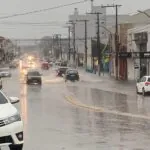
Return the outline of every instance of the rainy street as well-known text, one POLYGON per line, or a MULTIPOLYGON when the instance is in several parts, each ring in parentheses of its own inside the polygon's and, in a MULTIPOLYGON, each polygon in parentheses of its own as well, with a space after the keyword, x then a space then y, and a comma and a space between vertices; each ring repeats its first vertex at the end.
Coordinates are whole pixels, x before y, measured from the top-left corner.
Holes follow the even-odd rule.
MULTIPOLYGON (((106 79, 96 77, 94 78, 95 75, 87 75, 81 71, 80 76, 80 81, 73 83, 69 82, 65 83, 63 78, 56 77, 54 70, 50 69, 49 71, 43 71, 43 82, 42 86, 27 86, 21 78, 18 70, 12 70, 12 77, 7 79, 3 79, 5 93, 10 96, 18 96, 20 99, 20 103, 16 105, 22 116, 24 123, 24 150, 101 150, 149 150, 150 144, 149 139, 150 141, 150 100, 149 96, 144 97, 141 95, 136 95, 135 90, 133 85, 122 85, 114 82, 110 82, 106 79), (109 82, 105 84, 104 79, 109 82)), ((6 148, 2 148, 2 150, 9 150, 6 148)))

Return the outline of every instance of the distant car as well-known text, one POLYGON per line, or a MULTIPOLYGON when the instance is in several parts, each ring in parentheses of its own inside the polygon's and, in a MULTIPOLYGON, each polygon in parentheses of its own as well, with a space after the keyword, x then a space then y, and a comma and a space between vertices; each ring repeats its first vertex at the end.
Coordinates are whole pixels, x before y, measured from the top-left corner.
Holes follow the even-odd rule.
POLYGON ((57 76, 60 76, 61 77, 66 74, 66 69, 67 71, 68 67, 59 67, 57 70, 57 76))
POLYGON ((146 93, 150 93, 150 76, 143 76, 141 79, 137 80, 136 87, 136 91, 138 93, 136 94, 141 93, 144 97, 146 93))
POLYGON ((0 71, 0 77, 11 77, 11 73, 9 68, 1 68, 0 71))
POLYGON ((42 84, 42 80, 41 75, 38 71, 28 71, 26 77, 26 82, 28 85, 31 84, 37 84, 41 85, 42 84))
POLYGON ((17 64, 13 63, 12 62, 9 66, 9 68, 17 68, 17 64))
POLYGON ((66 72, 65 77, 65 81, 69 80, 72 81, 79 81, 79 74, 77 70, 75 69, 68 69, 66 72))
POLYGON ((42 69, 46 70, 50 69, 48 68, 50 67, 48 62, 43 62, 41 66, 42 69))

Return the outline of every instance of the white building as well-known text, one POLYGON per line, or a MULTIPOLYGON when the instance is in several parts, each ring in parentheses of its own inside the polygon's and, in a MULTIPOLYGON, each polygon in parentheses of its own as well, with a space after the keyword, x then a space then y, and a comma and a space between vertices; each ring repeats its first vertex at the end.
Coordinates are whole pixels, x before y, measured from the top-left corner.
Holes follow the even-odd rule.
MULTIPOLYGON (((144 58, 142 57, 141 59, 137 57, 135 53, 133 52, 150 52, 150 25, 145 25, 145 26, 133 28, 128 30, 128 41, 127 48, 128 52, 132 52, 132 59, 128 59, 128 79, 132 80, 136 80, 136 79, 143 75, 149 75, 150 73, 150 58, 144 58), (142 68, 144 67, 145 69, 142 68), (142 72, 142 75, 141 74, 142 72), (146 74, 143 74, 144 73, 146 74)), ((138 53, 137 55, 139 55, 138 53)), ((149 55, 148 53, 147 55, 149 55)))
MULTIPOLYGON (((87 25, 87 38, 88 38, 87 42, 88 52, 87 50, 88 56, 88 60, 87 58, 88 64, 88 66, 91 66, 91 38, 95 38, 96 37, 97 29, 96 23, 97 21, 97 16, 92 14, 88 14, 80 15, 77 9, 75 8, 74 14, 69 16, 69 20, 72 21, 73 21, 77 24, 75 24, 76 45, 76 49, 80 55, 81 56, 82 54, 84 58, 85 49, 85 45, 84 41, 85 35, 85 23, 82 21, 81 23, 80 20, 88 20, 87 25)), ((103 14, 100 14, 100 34, 101 39, 106 39, 106 30, 103 28, 101 26, 105 26, 106 28, 106 8, 102 8, 101 6, 92 6, 91 11, 92 12, 94 13, 99 12, 103 14)))

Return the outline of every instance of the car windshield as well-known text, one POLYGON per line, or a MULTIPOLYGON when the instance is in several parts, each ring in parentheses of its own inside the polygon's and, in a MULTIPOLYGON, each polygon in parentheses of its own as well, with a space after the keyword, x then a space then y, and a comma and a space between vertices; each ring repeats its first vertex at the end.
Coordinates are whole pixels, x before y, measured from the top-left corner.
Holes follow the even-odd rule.
POLYGON ((8 103, 8 102, 4 95, 0 92, 0 104, 4 104, 8 103))
POLYGON ((68 70, 68 74, 77 74, 79 72, 76 70, 68 70))
POLYGON ((1 70, 0 68, 0 72, 7 71, 9 71, 9 68, 2 68, 1 70))
POLYGON ((59 68, 59 70, 64 72, 65 70, 66 72, 67 68, 59 68))
POLYGON ((147 81, 150 82, 150 76, 147 81))
POLYGON ((40 76, 40 73, 36 71, 34 72, 28 72, 28 75, 31 76, 40 76))

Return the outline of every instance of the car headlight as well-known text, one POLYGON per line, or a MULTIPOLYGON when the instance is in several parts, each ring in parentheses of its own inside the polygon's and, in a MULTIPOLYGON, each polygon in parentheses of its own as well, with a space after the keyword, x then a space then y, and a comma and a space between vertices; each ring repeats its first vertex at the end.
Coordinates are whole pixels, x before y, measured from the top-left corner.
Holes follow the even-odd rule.
POLYGON ((12 116, 7 118, 7 119, 4 120, 5 124, 6 125, 19 121, 21 121, 21 118, 19 114, 16 114, 12 116))

